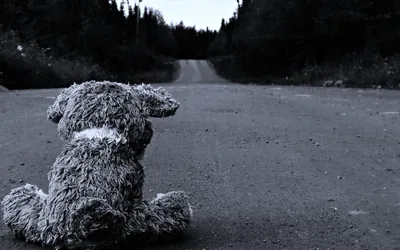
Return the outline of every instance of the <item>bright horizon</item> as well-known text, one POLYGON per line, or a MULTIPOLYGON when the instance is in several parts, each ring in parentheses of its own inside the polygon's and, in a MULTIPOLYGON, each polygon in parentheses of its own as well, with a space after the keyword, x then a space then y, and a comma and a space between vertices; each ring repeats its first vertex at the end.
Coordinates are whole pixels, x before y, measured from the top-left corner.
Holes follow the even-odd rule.
MULTIPOLYGON (((232 17, 237 8, 237 0, 143 0, 140 4, 142 10, 146 7, 155 9, 161 12, 167 24, 178 24, 182 21, 186 27, 191 27, 195 26, 197 30, 209 28, 211 30, 219 30, 222 18, 226 20, 232 17)), ((129 3, 133 6, 138 3, 138 0, 130 0, 129 3)), ((122 0, 117 0, 118 4, 124 0, 122 0)))

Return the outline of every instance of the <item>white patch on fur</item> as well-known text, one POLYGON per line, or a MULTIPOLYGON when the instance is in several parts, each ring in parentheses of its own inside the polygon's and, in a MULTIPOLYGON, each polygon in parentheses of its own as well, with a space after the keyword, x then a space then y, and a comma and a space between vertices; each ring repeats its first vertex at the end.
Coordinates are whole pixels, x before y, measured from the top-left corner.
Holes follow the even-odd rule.
POLYGON ((158 193, 156 197, 156 201, 157 200, 165 196, 166 195, 162 193, 158 193))
POLYGON ((43 199, 46 199, 48 195, 44 193, 40 188, 36 193, 43 199))
POLYGON ((95 139, 93 138, 100 139, 108 139, 114 141, 118 143, 119 142, 125 143, 126 139, 124 138, 114 129, 104 127, 102 128, 91 128, 83 130, 79 132, 75 132, 74 134, 74 138, 81 139, 87 138, 88 139, 95 139))

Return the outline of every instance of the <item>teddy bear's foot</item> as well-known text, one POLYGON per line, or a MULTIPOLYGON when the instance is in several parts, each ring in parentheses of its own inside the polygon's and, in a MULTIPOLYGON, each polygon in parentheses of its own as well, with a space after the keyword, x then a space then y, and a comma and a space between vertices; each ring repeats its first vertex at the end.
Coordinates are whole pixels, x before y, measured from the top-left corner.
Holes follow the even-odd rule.
POLYGON ((41 213, 46 204, 48 195, 34 185, 28 184, 24 186, 13 189, 9 195, 5 196, 1 203, 3 212, 3 218, 4 222, 11 230, 15 236, 26 239, 26 241, 41 243, 41 232, 38 228, 41 213))
POLYGON ((71 219, 68 226, 69 230, 68 234, 65 238, 63 245, 59 247, 64 247, 68 249, 97 249, 110 247, 122 240, 128 231, 124 227, 126 224, 126 218, 124 214, 112 208, 105 200, 96 198, 87 197, 81 199, 76 209, 71 215, 71 219))
POLYGON ((150 219, 148 224, 152 232, 158 235, 172 234, 184 232, 189 225, 191 221, 193 215, 193 211, 191 206, 189 202, 189 198, 185 192, 181 191, 173 191, 163 194, 158 194, 154 200, 150 202, 150 206, 151 210, 154 214, 154 216, 157 220, 150 219))

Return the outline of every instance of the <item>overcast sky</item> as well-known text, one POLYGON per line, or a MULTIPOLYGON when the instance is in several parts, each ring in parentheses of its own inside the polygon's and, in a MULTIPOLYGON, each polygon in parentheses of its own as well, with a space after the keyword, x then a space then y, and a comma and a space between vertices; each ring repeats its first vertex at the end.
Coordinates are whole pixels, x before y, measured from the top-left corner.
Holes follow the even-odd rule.
MULTIPOLYGON (((174 23, 172 24, 177 24, 182 20, 186 26, 194 26, 198 29, 206 29, 206 27, 212 30, 219 30, 222 18, 228 19, 234 15, 232 14, 236 11, 237 5, 237 0, 142 0, 141 7, 147 6, 159 10, 162 14, 167 24, 174 23)), ((132 6, 139 0, 129 0, 129 2, 132 6)))

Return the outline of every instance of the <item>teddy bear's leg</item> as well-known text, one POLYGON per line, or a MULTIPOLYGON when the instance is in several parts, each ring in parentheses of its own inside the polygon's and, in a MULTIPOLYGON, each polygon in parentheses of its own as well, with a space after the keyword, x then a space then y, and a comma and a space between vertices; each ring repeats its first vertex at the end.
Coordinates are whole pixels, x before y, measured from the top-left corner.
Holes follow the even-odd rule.
POLYGON ((189 198, 184 191, 172 191, 165 194, 158 194, 156 198, 149 203, 149 213, 147 224, 149 228, 149 232, 153 234, 161 236, 175 233, 179 233, 183 232, 189 225, 193 216, 193 212, 190 204, 189 203, 189 198))
POLYGON ((62 248, 73 249, 110 249, 121 241, 129 231, 125 214, 115 209, 108 204, 106 200, 92 197, 87 197, 79 199, 75 209, 72 213, 67 227, 68 231, 64 240, 58 247, 62 248))
POLYGON ((41 231, 38 227, 42 211, 46 204, 48 195, 43 193, 36 185, 26 184, 27 185, 11 190, 9 195, 5 196, 1 203, 3 211, 3 219, 5 223, 17 237, 23 238, 31 242, 41 243, 41 231))
POLYGON ((67 227, 68 231, 64 241, 57 247, 71 249, 104 249, 111 248, 117 244, 132 240, 136 236, 150 235, 149 239, 154 238, 151 236, 165 236, 170 234, 183 232, 189 224, 192 214, 187 195, 184 192, 178 191, 160 195, 156 199, 149 203, 143 202, 137 203, 131 211, 120 211, 113 208, 106 200, 102 199, 87 197, 80 199, 74 212, 72 212, 70 220, 67 227))

